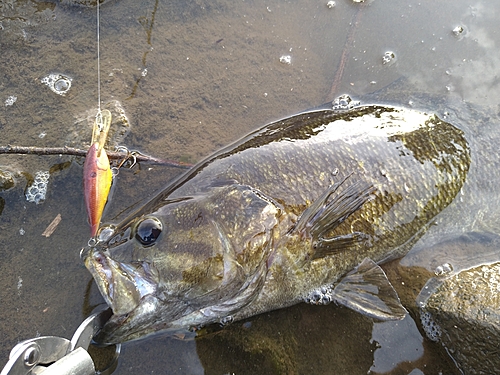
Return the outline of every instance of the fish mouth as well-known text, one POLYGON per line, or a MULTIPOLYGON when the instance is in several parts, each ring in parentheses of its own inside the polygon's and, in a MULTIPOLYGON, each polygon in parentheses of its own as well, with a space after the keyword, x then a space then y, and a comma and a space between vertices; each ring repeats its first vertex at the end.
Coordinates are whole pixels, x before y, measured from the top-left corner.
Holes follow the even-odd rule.
POLYGON ((111 259, 106 252, 95 248, 91 248, 83 254, 84 262, 86 267, 90 272, 95 280, 99 290, 108 305, 112 310, 114 315, 118 316, 129 314, 139 306, 146 296, 154 295, 156 291, 156 285, 152 279, 150 269, 148 265, 144 263, 139 263, 135 265, 124 264, 111 259))

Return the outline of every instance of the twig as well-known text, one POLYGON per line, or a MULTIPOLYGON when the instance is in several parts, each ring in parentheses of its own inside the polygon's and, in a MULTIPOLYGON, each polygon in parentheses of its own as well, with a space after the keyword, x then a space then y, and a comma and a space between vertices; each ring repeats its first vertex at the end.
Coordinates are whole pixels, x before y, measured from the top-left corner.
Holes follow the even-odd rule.
POLYGON ((344 70, 346 66, 348 60, 350 49, 352 48, 357 27, 361 19, 362 11, 366 3, 361 3, 354 13, 347 36, 342 52, 338 67, 336 71, 332 85, 326 99, 326 102, 333 101, 338 94, 338 90, 342 81, 344 70))
MULTIPOLYGON (((49 148, 39 147, 26 147, 9 145, 5 147, 0 146, 0 154, 13 154, 36 155, 70 155, 82 157, 86 157, 87 150, 78 149, 66 146, 62 147, 49 148)), ((177 168, 188 169, 192 167, 192 164, 160 159, 139 153, 133 153, 134 157, 137 162, 145 162, 155 164, 168 166, 177 168)), ((125 152, 113 152, 107 151, 108 158, 116 160, 121 159, 128 156, 125 152)))
POLYGON ((42 234, 42 236, 49 237, 50 237, 55 230, 59 224, 62 218, 61 219, 61 214, 58 214, 45 230, 42 234))

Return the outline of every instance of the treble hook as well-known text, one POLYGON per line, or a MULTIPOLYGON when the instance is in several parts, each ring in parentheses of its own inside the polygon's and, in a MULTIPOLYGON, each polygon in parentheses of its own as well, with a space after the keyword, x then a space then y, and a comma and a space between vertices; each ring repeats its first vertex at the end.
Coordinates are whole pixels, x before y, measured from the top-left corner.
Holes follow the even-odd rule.
POLYGON ((136 155, 141 153, 135 151, 131 151, 126 148, 127 147, 121 146, 117 146, 116 149, 117 152, 122 151, 126 152, 126 157, 122 160, 116 168, 118 169, 122 167, 125 163, 127 160, 132 159, 131 164, 129 167, 129 169, 133 168, 137 163, 137 159, 136 155))

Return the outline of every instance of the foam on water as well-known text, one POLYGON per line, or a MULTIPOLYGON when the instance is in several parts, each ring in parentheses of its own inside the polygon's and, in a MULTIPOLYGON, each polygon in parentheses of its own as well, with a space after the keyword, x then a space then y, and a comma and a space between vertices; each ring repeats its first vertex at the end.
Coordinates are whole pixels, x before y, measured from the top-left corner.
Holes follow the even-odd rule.
POLYGON ((27 201, 38 204, 42 203, 45 199, 50 175, 48 171, 39 171, 35 174, 35 178, 33 182, 26 190, 25 194, 27 201))

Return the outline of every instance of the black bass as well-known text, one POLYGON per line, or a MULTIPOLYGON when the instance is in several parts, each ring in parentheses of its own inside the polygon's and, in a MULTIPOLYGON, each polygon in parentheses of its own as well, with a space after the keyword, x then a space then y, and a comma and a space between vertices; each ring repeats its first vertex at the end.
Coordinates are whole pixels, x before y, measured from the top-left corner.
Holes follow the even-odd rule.
POLYGON ((333 300, 378 319, 401 319, 406 312, 378 263, 404 255, 425 232, 435 216, 451 203, 465 182, 471 162, 470 149, 463 131, 433 115, 402 108, 371 105, 344 111, 325 109, 303 113, 268 125, 201 162, 169 185, 156 197, 113 229, 107 239, 82 252, 82 256, 106 301, 113 311, 113 315, 96 339, 103 343, 113 343, 136 339, 160 331, 172 332, 200 327, 212 323, 224 323, 305 301, 316 304, 326 304, 333 300))

